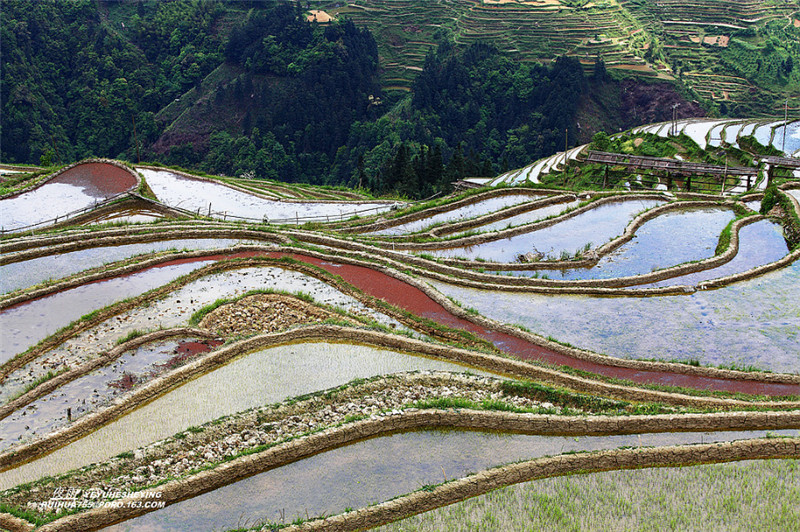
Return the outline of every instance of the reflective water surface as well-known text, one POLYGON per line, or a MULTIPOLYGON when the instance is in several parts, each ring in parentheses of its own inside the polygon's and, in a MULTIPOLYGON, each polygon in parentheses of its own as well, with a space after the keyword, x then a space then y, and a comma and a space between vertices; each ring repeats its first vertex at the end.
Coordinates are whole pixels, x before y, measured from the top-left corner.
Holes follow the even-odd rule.
MULTIPOLYGON (((765 436, 765 431, 648 434, 598 437, 557 437, 513 434, 435 430, 403 433, 366 440, 263 473, 106 529, 115 531, 144 530, 153 531, 213 529, 224 530, 242 526, 242 519, 251 526, 261 522, 290 522, 294 519, 341 513, 346 508, 357 509, 432 485, 511 462, 568 452, 610 449, 626 446, 656 446, 727 441, 765 436)), ((792 430, 783 432, 794 435, 798 431, 792 430)))

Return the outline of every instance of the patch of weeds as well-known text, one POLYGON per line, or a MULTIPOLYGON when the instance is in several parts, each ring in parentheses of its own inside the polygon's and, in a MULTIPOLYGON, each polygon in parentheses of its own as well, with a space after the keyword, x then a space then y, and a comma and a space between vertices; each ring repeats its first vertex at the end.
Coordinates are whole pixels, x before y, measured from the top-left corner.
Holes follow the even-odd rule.
POLYGON ((146 334, 146 332, 138 329, 134 329, 124 336, 117 339, 116 345, 120 345, 139 337, 140 337, 146 334))
POLYGON ((10 398, 10 400, 13 400, 24 395, 30 391, 36 388, 40 385, 56 377, 69 371, 68 366, 57 371, 50 370, 45 374, 39 377, 27 385, 21 390, 10 398))
POLYGON ((231 300, 227 298, 221 298, 209 304, 204 306, 195 312, 190 318, 188 323, 192 326, 196 326, 205 316, 218 308, 226 304, 231 302, 231 300))

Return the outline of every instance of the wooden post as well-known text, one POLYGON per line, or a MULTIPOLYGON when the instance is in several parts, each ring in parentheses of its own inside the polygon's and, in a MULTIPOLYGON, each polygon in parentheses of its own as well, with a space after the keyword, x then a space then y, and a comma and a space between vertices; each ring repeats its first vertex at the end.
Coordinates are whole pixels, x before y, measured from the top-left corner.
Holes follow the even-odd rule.
POLYGON ((688 174, 686 180, 686 188, 687 192, 691 192, 691 174, 688 174))
POLYGON ((670 172, 668 170, 667 173, 667 190, 669 191, 672 187, 672 177, 670 172))
POLYGON ((608 165, 605 165, 605 170, 603 182, 603 187, 604 189, 607 188, 608 176, 608 165))

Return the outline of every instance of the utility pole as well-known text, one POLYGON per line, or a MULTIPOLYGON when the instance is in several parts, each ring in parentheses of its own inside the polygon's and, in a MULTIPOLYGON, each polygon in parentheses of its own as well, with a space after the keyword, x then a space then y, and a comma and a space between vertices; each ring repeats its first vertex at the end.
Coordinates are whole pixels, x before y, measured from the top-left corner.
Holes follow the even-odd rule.
POLYGON ((785 143, 787 131, 788 123, 788 96, 785 103, 785 110, 784 127, 784 131, 782 143, 782 147, 781 151, 785 153, 785 143))
POLYGON ((675 103, 672 107, 672 122, 671 135, 669 136, 676 136, 677 134, 677 108, 679 105, 679 103, 675 103))
POLYGON ((727 177, 728 167, 728 161, 726 156, 725 166, 725 170, 723 175, 721 195, 724 196, 727 177))

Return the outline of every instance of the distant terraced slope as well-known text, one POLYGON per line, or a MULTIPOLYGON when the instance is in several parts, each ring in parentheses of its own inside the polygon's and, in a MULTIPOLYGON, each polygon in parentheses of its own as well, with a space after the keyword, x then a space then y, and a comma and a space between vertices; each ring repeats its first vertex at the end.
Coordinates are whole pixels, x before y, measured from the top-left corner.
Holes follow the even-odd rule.
POLYGON ((606 0, 569 2, 562 0, 454 0, 450 1, 396 0, 353 0, 328 10, 335 17, 347 16, 371 29, 379 44, 384 88, 408 91, 416 74, 424 65, 425 55, 437 45, 437 32, 450 36, 457 44, 468 44, 478 41, 490 42, 524 61, 546 62, 559 55, 576 56, 590 70, 598 58, 602 58, 608 68, 621 70, 642 77, 668 79, 677 77, 701 99, 724 104, 723 115, 727 110, 740 115, 764 115, 776 112, 787 96, 795 108, 800 107, 799 73, 775 71, 775 75, 766 72, 768 62, 783 64, 787 57, 800 54, 800 39, 791 39, 792 34, 800 32, 800 4, 791 0, 667 0, 656 2, 640 0, 606 0), (764 69, 756 63, 758 54, 765 54, 764 69))
POLYGON ((629 68, 650 76, 658 75, 641 57, 646 49, 647 36, 642 32, 641 25, 616 1, 588 2, 581 8, 566 7, 555 0, 530 2, 475 0, 456 0, 449 2, 410 0, 353 0, 343 7, 328 11, 336 16, 349 16, 358 24, 364 24, 375 34, 380 46, 385 87, 401 89, 409 88, 414 76, 423 66, 426 53, 436 46, 435 32, 443 29, 461 45, 480 41, 491 42, 504 51, 515 54, 523 61, 548 61, 559 55, 577 56, 589 67, 601 56, 610 67, 629 68))
POLYGON ((704 99, 727 102, 728 107, 746 103, 750 110, 760 102, 753 102, 757 93, 765 93, 773 98, 758 98, 767 105, 756 109, 763 114, 782 110, 781 97, 788 97, 793 108, 800 106, 797 87, 797 73, 775 71, 783 74, 774 79, 768 72, 769 63, 780 57, 784 62, 787 56, 798 54, 798 31, 800 27, 800 4, 796 1, 772 0, 661 0, 657 2, 638 0, 621 0, 621 4, 642 23, 649 33, 662 41, 664 58, 674 70, 680 71, 682 80, 704 99), (784 47, 778 54, 771 53, 776 45, 784 47))

